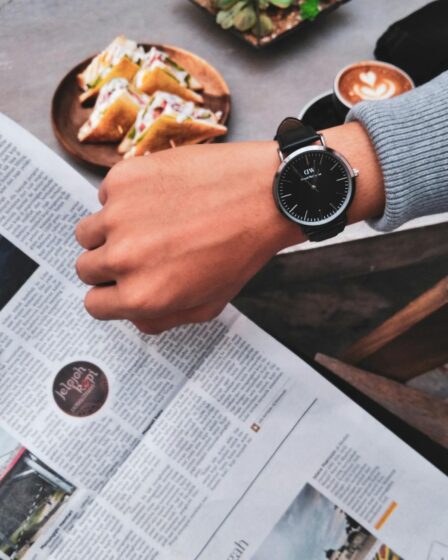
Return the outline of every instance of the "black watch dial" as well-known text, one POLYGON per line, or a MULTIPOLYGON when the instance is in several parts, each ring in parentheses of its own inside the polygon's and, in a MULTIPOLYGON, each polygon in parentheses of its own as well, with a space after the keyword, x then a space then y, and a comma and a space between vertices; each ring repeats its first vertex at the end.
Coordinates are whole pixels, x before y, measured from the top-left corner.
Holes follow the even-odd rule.
POLYGON ((282 212, 291 219, 305 225, 322 225, 330 222, 347 208, 353 194, 353 182, 348 166, 337 156, 328 149, 320 149, 310 148, 297 155, 288 156, 282 164, 276 178, 276 187, 275 191, 277 203, 282 212))

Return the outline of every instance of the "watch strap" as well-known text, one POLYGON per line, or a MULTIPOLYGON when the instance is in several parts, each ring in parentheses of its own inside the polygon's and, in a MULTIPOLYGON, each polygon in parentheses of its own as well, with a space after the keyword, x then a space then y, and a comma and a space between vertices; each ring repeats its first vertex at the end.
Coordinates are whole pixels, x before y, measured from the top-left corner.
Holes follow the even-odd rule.
POLYGON ((328 224, 321 226, 302 226, 302 229, 310 241, 323 241, 327 239, 331 238, 337 235, 343 231, 347 223, 347 218, 345 213, 336 219, 328 224))
POLYGON ((299 119, 292 117, 287 117, 282 121, 277 130, 275 138, 279 145, 281 152, 285 157, 294 151, 318 141, 322 141, 320 135, 311 127, 302 123, 299 119))

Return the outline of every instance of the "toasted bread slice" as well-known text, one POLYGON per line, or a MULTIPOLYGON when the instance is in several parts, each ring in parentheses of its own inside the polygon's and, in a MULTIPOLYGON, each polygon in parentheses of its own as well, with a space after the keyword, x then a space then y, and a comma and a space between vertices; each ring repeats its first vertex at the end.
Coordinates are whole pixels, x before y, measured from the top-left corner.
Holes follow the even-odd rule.
POLYGON ((144 108, 148 103, 149 99, 145 94, 135 91, 126 79, 120 78, 116 78, 106 83, 100 91, 94 108, 90 114, 89 119, 81 127, 78 134, 78 139, 82 142, 118 142, 123 138, 136 119, 140 109, 144 108))
POLYGON ((134 85, 141 91, 147 94, 151 95, 157 91, 163 91, 177 95, 185 100, 199 104, 203 104, 203 96, 182 84, 167 70, 159 66, 154 68, 148 69, 143 68, 138 71, 134 79, 134 85))
POLYGON ((125 154, 125 158, 142 155, 159 151, 170 148, 172 145, 179 146, 198 143, 208 139, 223 135, 227 132, 227 128, 223 125, 206 122, 191 118, 178 122, 174 116, 170 115, 162 115, 154 121, 140 140, 125 154))
POLYGON ((78 140, 82 142, 90 142, 94 143, 109 142, 120 142, 134 122, 136 118, 139 108, 130 98, 123 95, 112 103, 95 126, 90 126, 88 120, 80 129, 78 135, 78 140))
POLYGON ((80 102, 83 103, 92 98, 96 97, 101 88, 109 81, 115 78, 123 78, 131 82, 139 69, 139 65, 126 56, 114 66, 110 70, 95 86, 82 93, 79 97, 80 102))

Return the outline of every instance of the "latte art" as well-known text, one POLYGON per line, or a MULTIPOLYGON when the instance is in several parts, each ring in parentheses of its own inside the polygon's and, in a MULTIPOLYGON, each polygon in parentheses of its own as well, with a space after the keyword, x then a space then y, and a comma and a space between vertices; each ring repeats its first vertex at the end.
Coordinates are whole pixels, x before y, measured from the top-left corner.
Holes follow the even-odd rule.
POLYGON ((353 85, 353 94, 365 100, 378 100, 385 99, 395 96, 397 88, 395 83, 391 80, 387 78, 379 78, 375 71, 370 70, 369 72, 359 72, 359 78, 360 82, 353 85))
POLYGON ((398 68, 392 65, 376 61, 367 61, 351 65, 343 69, 338 75, 335 81, 335 93, 346 106, 350 107, 361 101, 377 101, 387 99, 403 93, 413 88, 413 83, 410 77, 398 68))

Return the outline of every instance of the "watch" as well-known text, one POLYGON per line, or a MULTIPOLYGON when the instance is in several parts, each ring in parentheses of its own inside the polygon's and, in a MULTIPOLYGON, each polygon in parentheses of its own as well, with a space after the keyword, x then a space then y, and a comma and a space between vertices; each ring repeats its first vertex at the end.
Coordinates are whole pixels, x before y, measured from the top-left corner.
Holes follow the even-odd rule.
POLYGON ((326 145, 323 135, 317 132, 311 127, 292 117, 288 117, 281 122, 275 138, 279 145, 280 165, 274 179, 274 198, 279 209, 285 217, 300 225, 310 241, 321 241, 335 236, 344 230, 347 222, 347 211, 354 197, 356 178, 360 172, 350 166, 349 162, 340 154, 326 145))

